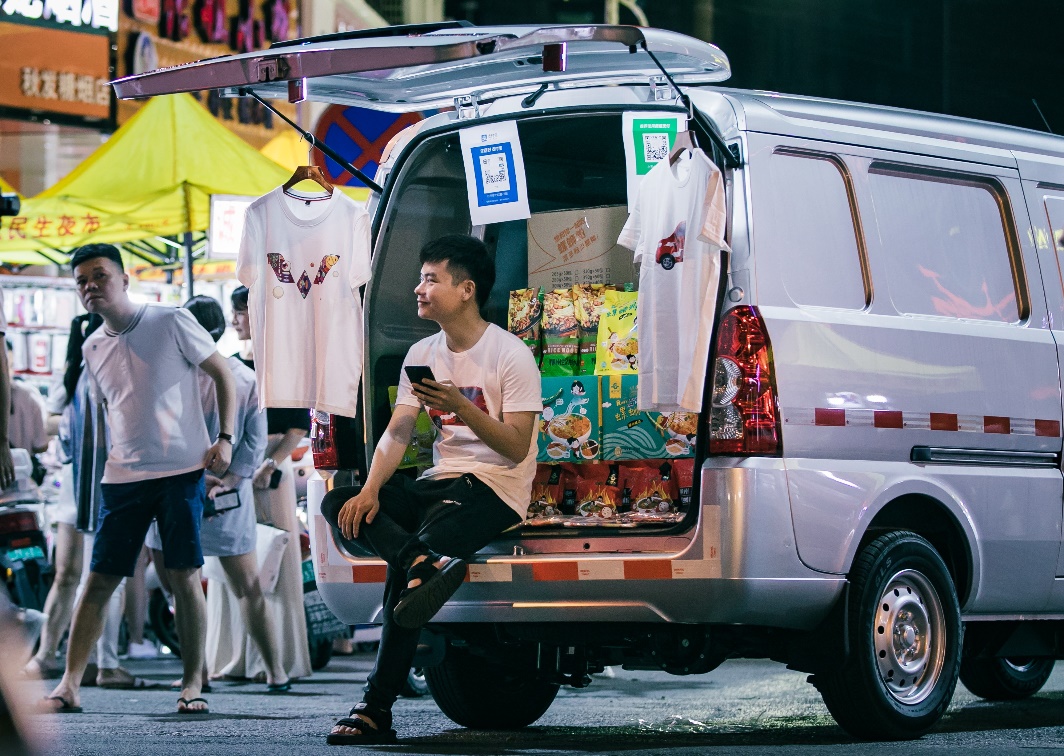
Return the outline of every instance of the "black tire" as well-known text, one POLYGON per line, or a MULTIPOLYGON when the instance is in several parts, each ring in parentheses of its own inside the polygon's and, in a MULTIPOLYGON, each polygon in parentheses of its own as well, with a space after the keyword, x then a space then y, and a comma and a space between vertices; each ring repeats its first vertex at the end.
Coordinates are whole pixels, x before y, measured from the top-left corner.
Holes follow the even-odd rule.
POLYGON ((849 576, 848 628, 851 653, 839 668, 815 674, 813 681, 838 724, 855 737, 874 740, 901 740, 918 738, 936 724, 952 700, 959 673, 963 633, 955 587, 944 561, 926 540, 912 532, 893 532, 875 539, 861 550, 849 576))
POLYGON ((168 647, 175 657, 180 658, 181 654, 180 642, 177 631, 173 610, 163 591, 159 589, 154 589, 151 594, 148 607, 148 617, 149 625, 160 643, 168 647))
POLYGON ((424 669, 428 690, 443 713, 454 722, 466 728, 485 730, 507 730, 524 728, 538 720, 548 709, 556 697, 560 686, 535 679, 533 672, 508 667, 484 658, 474 656, 464 649, 451 646, 447 651, 442 664, 424 669))
POLYGON ((400 695, 407 698, 420 698, 427 695, 429 691, 424 668, 416 667, 409 671, 407 679, 400 692, 400 695))
POLYGON ((1025 657, 1023 658, 973 658, 962 661, 960 669, 960 681, 975 695, 988 700, 1016 700, 1030 697, 1039 691, 1048 680, 1054 668, 1055 659, 1025 657))

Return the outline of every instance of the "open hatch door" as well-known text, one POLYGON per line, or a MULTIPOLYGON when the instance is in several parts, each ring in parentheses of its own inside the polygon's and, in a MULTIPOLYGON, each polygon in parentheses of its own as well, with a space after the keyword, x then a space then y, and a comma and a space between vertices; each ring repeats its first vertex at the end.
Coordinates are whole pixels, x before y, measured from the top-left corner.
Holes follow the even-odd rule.
POLYGON ((453 25, 432 25, 397 34, 398 29, 384 29, 298 40, 274 45, 270 50, 210 59, 118 79, 113 84, 118 97, 124 99, 215 89, 228 90, 236 96, 241 88, 252 88, 261 97, 287 99, 289 82, 304 80, 301 95, 310 100, 362 106, 391 112, 453 107, 456 96, 476 95, 480 101, 534 91, 544 84, 576 87, 645 82, 662 73, 646 50, 653 53, 677 83, 699 84, 725 81, 731 74, 727 57, 718 47, 675 32, 629 26, 598 25, 477 27, 453 25))

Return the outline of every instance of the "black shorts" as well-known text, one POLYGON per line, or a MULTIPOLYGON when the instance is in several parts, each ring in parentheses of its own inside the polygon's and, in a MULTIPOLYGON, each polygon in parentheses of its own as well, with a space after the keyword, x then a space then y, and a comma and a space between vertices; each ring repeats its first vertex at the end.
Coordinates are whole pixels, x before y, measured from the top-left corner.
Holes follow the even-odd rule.
POLYGON ((200 541, 200 529, 205 497, 204 470, 197 470, 176 475, 128 483, 102 484, 103 499, 99 513, 99 522, 94 541, 90 569, 95 573, 131 577, 152 520, 158 521, 165 568, 176 570, 194 569, 204 565, 200 541))

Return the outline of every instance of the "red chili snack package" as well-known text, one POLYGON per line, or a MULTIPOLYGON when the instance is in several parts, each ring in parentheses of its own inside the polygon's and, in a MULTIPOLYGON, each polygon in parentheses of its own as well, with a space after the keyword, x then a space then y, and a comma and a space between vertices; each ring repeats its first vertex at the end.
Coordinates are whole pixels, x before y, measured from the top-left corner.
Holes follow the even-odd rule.
POLYGON ((685 458, 672 461, 673 470, 672 479, 676 502, 680 510, 686 513, 690 509, 693 498, 694 464, 694 458, 685 458))
POLYGON ((612 518, 617 515, 621 499, 619 465, 599 462, 583 464, 575 467, 578 477, 575 513, 579 516, 588 517, 612 518))
POLYGON ((673 497, 669 489, 668 483, 662 480, 662 472, 655 467, 647 466, 630 468, 626 486, 630 489, 631 507, 631 513, 648 516, 668 514, 673 508, 673 497))

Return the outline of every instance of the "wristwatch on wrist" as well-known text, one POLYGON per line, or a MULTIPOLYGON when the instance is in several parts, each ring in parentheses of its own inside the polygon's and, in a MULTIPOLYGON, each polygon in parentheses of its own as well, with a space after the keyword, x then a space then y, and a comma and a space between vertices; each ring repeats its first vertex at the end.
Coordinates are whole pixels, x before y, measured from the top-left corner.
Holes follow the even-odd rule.
POLYGON ((218 440, 223 440, 227 441, 231 444, 233 444, 233 435, 226 433, 219 433, 217 439, 218 440))

